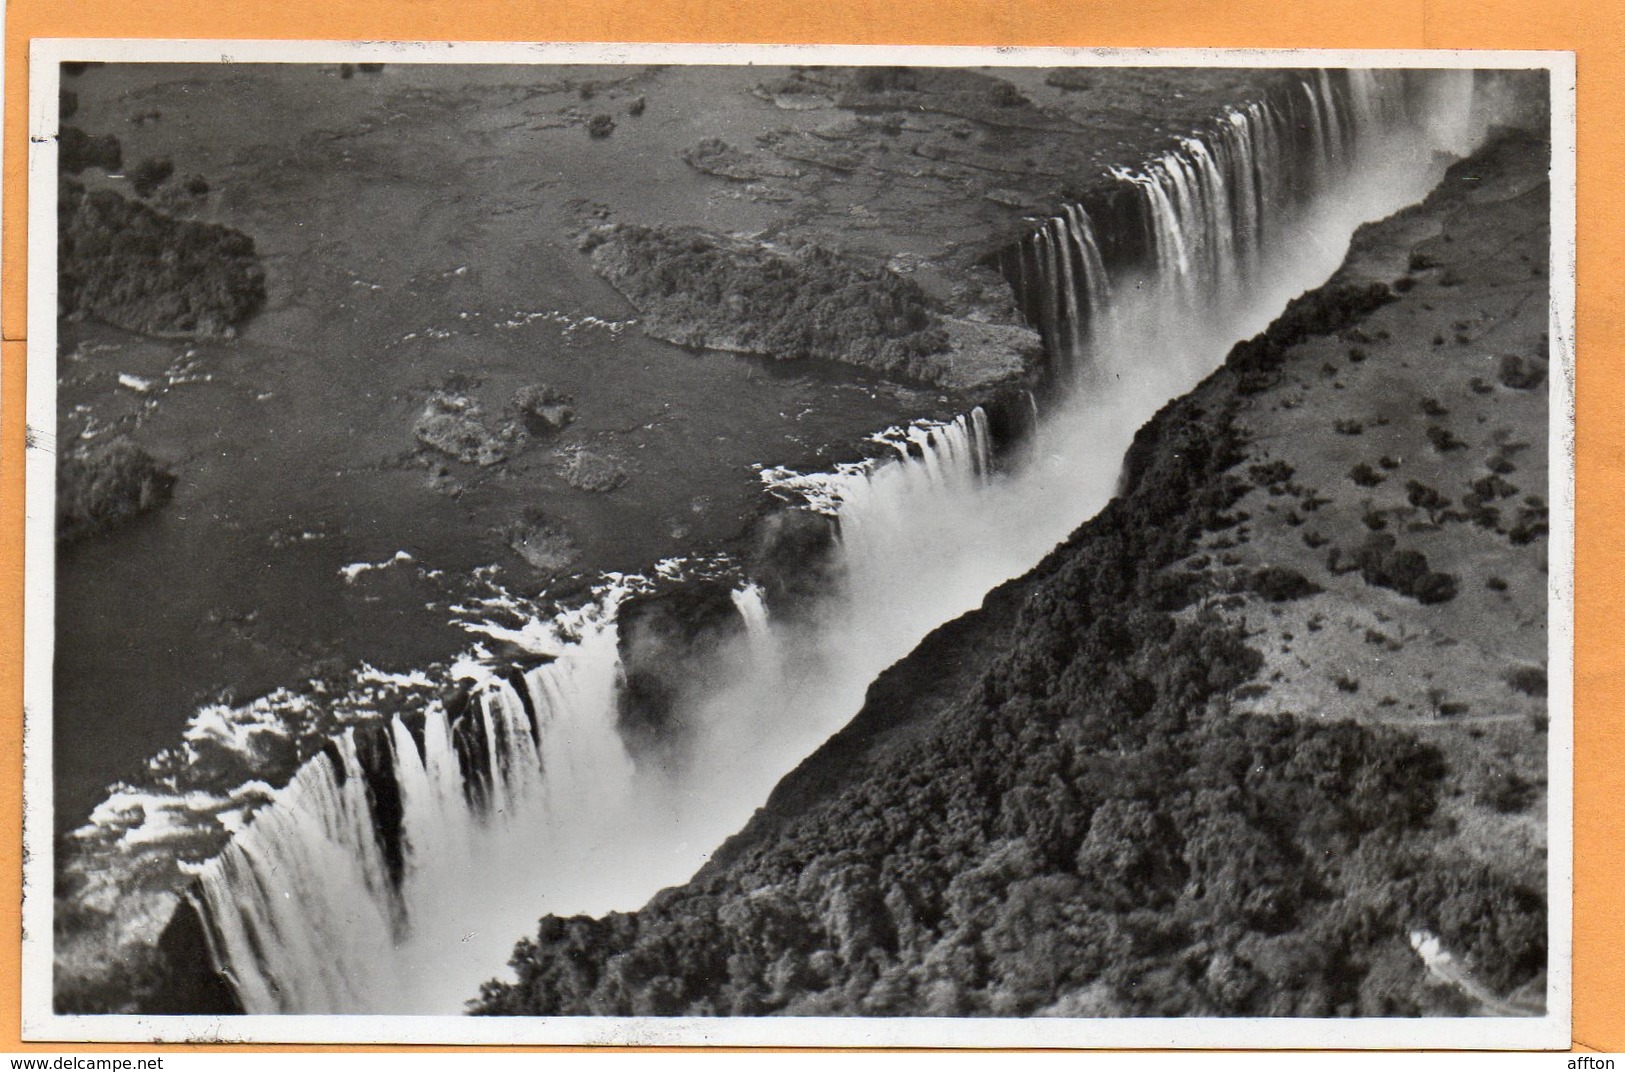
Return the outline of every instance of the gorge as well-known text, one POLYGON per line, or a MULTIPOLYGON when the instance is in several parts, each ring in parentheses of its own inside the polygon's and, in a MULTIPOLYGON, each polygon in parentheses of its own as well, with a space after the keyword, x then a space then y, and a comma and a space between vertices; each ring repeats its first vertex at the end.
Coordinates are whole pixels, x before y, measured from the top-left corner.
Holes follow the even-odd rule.
MULTIPOLYGON (((224 848, 182 870, 197 875, 165 937, 146 1011, 456 1013, 478 993, 477 1012, 650 1015, 803 1012, 1027 1015, 1045 1008, 1036 996, 975 1000, 949 985, 878 986, 885 965, 858 968, 867 948, 903 949, 909 919, 928 919, 934 879, 920 884, 921 904, 900 907, 854 860, 812 867, 797 897, 829 901, 827 931, 728 958, 733 938, 686 931, 683 882, 740 895, 705 925, 747 936, 803 914, 774 900, 788 879, 753 856, 786 815, 859 779, 830 761, 797 766, 880 734, 888 754, 931 741, 929 719, 873 725, 877 700, 914 706, 998 687, 1038 698, 1046 689, 1041 665, 999 687, 980 681, 986 660, 956 654, 967 630, 996 652, 1000 634, 1033 617, 1038 582, 1068 571, 1056 550, 1118 493, 1151 486, 1164 499, 1205 492, 1237 451, 1228 418, 1157 415, 1226 362, 1244 373, 1248 353, 1352 329, 1393 295, 1385 278, 1345 283, 1288 306, 1338 270, 1356 228, 1419 201, 1484 135, 1497 83, 1464 71, 1280 71, 1254 99, 1225 108, 1172 145, 1034 218, 1023 238, 985 253, 1044 342, 1044 369, 960 411, 893 427, 875 437, 868 457, 827 468, 761 466, 759 492, 785 504, 756 530, 813 532, 793 570, 752 572, 752 555, 668 560, 641 573, 608 571, 556 615, 497 585, 455 612, 491 644, 432 672, 362 673, 369 690, 350 715, 312 713, 321 700, 293 693, 219 711, 187 733, 193 749, 259 742, 297 722, 306 756, 285 787, 258 786, 224 848), (710 624, 688 636, 620 628, 633 612, 676 591, 710 624), (519 981, 483 984, 541 914, 542 936, 513 955, 519 981), (1179 438, 1198 475, 1173 473, 1147 438, 1179 438), (583 973, 565 986, 549 955, 583 973), (671 915, 653 939, 638 919, 671 915), (189 974, 202 947, 217 971, 189 974), (620 955, 618 973, 580 965, 620 955), (863 929, 889 918, 890 935, 863 929), (676 944, 646 957, 651 940, 676 944)), ((1107 704, 1145 714, 1179 753, 1219 749, 1229 731, 1196 715, 1247 681, 1245 646, 1206 619, 1164 628, 1129 615, 1135 644, 1195 645, 1213 668, 1201 685, 1127 683, 1107 704)), ((1359 797, 1349 807, 1421 822, 1426 774, 1437 762, 1423 745, 1396 743, 1393 761, 1352 728, 1329 747, 1333 766, 1361 785, 1375 778, 1410 803, 1359 797)), ((1081 804, 1055 842, 960 850, 941 866, 998 882, 1040 881, 1046 852, 1078 857, 1101 839, 1081 804)), ((1078 951, 1011 949, 1025 971, 1086 995, 1122 938, 1099 934, 1078 951), (1059 962, 1092 966, 1065 979, 1059 962)), ((1226 504, 1203 499, 1126 523, 1143 534, 1221 528, 1226 504)), ((1317 748, 1313 732, 1261 718, 1256 725, 1276 760, 1317 748)), ((1063 1016, 1152 1012, 1098 991, 1058 1007, 1063 1016)), ((1142 841, 1163 819, 1123 803, 1093 809, 1142 841)), ((1094 621, 1114 596, 1098 577, 1072 596, 1094 621)), ((1094 866, 1155 875, 1177 867, 1172 860, 1108 861, 1112 848, 1094 866)), ((1161 1012, 1256 1012, 1243 996, 1232 1007, 1172 1004, 1161 1012)), ((1215 909, 1285 927, 1267 905, 1215 909)), ((1527 951, 1502 982, 1524 984, 1535 956, 1527 951)), ((1167 546, 1145 558, 1154 567, 1192 548, 1167 546)), ((1224 803, 1199 808, 1200 823, 1220 823, 1224 803)), ((1330 1008, 1264 1008, 1272 1014, 1324 1015, 1330 1008)), ((932 93, 893 83, 867 92, 932 93)), ((1132 749, 1108 734, 1090 747, 1132 749)), ((997 812, 995 789, 972 792, 997 812)))

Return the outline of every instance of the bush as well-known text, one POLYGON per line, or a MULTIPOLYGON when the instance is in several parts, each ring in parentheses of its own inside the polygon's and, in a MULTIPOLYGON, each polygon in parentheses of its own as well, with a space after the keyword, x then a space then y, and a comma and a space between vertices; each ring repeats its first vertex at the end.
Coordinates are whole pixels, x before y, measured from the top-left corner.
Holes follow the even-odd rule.
POLYGON ((1538 788, 1514 771, 1502 766, 1495 766, 1478 773, 1471 790, 1474 802, 1502 814, 1513 814, 1525 812, 1532 806, 1538 794, 1538 788))
POLYGON ((1465 448, 1467 444, 1454 435, 1451 431, 1440 426, 1430 426, 1427 430, 1426 435, 1431 445, 1440 452, 1444 453, 1465 448))
POLYGON ((1444 496, 1433 488, 1413 479, 1406 481, 1407 499, 1411 506, 1426 511, 1432 523, 1436 524, 1440 522, 1441 514, 1453 504, 1453 500, 1444 496))
POLYGON ((1367 463, 1361 462, 1350 469, 1347 475, 1350 480, 1362 487, 1368 488, 1377 486, 1384 482, 1385 477, 1367 463))
POLYGON ((1248 471, 1251 478, 1259 485, 1282 485, 1291 480, 1295 472, 1294 468, 1286 462, 1277 460, 1268 463, 1251 465, 1248 471))
POLYGON ((1544 667, 1538 666, 1526 665, 1517 667, 1507 673, 1505 680, 1509 686, 1516 691, 1532 697, 1544 698, 1547 694, 1547 676, 1544 667))
POLYGON ((1396 538, 1386 533, 1371 533, 1355 553, 1354 564, 1367 584, 1387 588, 1427 605, 1450 601, 1457 593, 1457 582, 1455 576, 1430 570, 1424 553, 1413 550, 1398 550, 1396 538))
POLYGON ((606 138, 614 131, 616 124, 613 117, 605 113, 600 113, 593 116, 587 124, 587 129, 590 136, 596 139, 606 138))
POLYGON ((1318 593, 1324 590, 1298 571, 1284 567, 1270 566, 1255 571, 1249 581, 1249 588, 1269 602, 1283 602, 1301 599, 1318 593))
POLYGON ((1543 363, 1514 354, 1503 354, 1498 361, 1497 379, 1506 387, 1517 390, 1530 390, 1542 384, 1546 377, 1546 370, 1543 363))
POLYGON ((1525 546, 1549 534, 1549 524, 1548 509, 1544 507, 1521 507, 1513 524, 1509 529, 1507 535, 1514 545, 1525 546))

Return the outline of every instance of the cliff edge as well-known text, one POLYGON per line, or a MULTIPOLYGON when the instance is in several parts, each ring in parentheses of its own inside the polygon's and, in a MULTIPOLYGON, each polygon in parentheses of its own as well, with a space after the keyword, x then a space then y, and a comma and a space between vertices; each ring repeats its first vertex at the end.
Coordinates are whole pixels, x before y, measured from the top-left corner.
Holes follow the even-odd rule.
POLYGON ((1127 459, 1119 496, 1026 576, 993 591, 982 609, 944 626, 875 682, 857 718, 784 780, 758 815, 687 885, 662 892, 637 913, 546 919, 511 959, 518 980, 485 984, 473 1012, 529 1015, 1431 1015, 1540 1010, 1546 961, 1545 849, 1546 283, 1548 145, 1526 133, 1500 132, 1422 204, 1359 232, 1344 268, 1142 429, 1127 459))

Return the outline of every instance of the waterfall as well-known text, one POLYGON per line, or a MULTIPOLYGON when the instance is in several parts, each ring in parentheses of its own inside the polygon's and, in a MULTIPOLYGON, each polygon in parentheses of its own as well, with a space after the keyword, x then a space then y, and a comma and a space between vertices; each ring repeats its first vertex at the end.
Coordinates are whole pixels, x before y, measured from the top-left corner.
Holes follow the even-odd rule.
MULTIPOLYGON (((1098 224, 1084 204, 1070 203, 1038 225, 1014 256, 1000 261, 1032 325, 1043 334, 1058 377, 1070 383, 1087 374, 1086 355, 1117 349, 1123 340, 1114 338, 1126 311, 1111 295, 1136 288, 1135 315, 1152 315, 1169 328, 1152 334, 1167 341, 1193 318, 1220 307, 1245 308, 1262 283, 1265 251, 1277 252, 1284 226, 1379 158, 1404 150, 1464 152, 1470 140, 1471 75, 1465 72, 1319 71, 1294 79, 1288 92, 1232 109, 1138 168, 1113 167, 1111 178, 1136 190, 1139 199, 1104 201, 1096 207, 1121 217, 1109 221, 1115 244, 1103 253, 1098 224)), ((1130 342, 1146 334, 1138 324, 1130 330, 1130 342)))
MULTIPOLYGON (((517 931, 485 932, 491 889, 547 879, 533 863, 611 844, 614 824, 631 795, 633 763, 605 710, 612 710, 618 668, 614 611, 622 593, 617 591, 558 626, 553 660, 508 680, 493 678, 459 716, 435 704, 415 727, 396 716, 383 727, 353 728, 309 763, 198 878, 198 894, 213 946, 249 1012, 446 1011, 471 994, 469 978, 502 961, 517 931), (447 969, 447 952, 470 963, 452 995, 421 1005, 424 981, 447 969)), ((508 924, 524 929, 531 911, 508 924)))
POLYGON ((976 607, 990 588, 1024 572, 1108 501, 1132 435, 1166 400, 1188 390, 1221 361, 1233 343, 1266 327, 1291 297, 1322 282, 1340 263, 1355 227, 1420 199, 1443 172, 1437 152, 1470 146, 1470 72, 1313 72, 1283 94, 1230 111, 1118 180, 1098 202, 1068 204, 1040 223, 1000 265, 1065 376, 1021 466, 998 465, 985 411, 881 432, 884 459, 825 475, 764 470, 768 486, 835 517, 837 581, 811 612, 778 622, 755 584, 734 591, 738 636, 692 668, 698 694, 683 713, 690 737, 679 761, 632 757, 616 730, 617 590, 545 627, 544 663, 517 675, 490 674, 461 712, 435 703, 420 718, 349 730, 308 763, 200 875, 195 893, 213 951, 250 1012, 457 1012, 541 915, 635 909, 663 886, 685 881, 751 814, 781 777, 860 709, 869 683, 938 625, 976 607))

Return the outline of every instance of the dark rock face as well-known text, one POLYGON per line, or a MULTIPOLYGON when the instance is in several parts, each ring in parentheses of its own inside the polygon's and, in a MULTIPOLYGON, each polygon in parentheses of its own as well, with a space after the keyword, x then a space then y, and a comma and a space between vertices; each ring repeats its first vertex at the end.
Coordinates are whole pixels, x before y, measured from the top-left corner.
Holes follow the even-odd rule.
POLYGON ((140 1012, 150 1015, 239 1015, 245 1012, 228 977, 213 967, 203 920, 190 900, 182 900, 160 938, 157 957, 162 966, 160 983, 144 996, 140 1012))
POLYGON ((634 596, 622 605, 617 618, 624 679, 618 698, 618 728, 634 755, 677 755, 687 737, 683 713, 684 700, 698 679, 703 681, 706 661, 715 658, 724 643, 742 632, 742 623, 728 584, 721 582, 693 582, 658 594, 634 596))
POLYGON ((835 523, 828 517, 800 508, 786 508, 765 513, 754 523, 750 537, 746 571, 763 589, 776 614, 794 615, 797 606, 807 604, 824 592, 832 581, 832 554, 835 538, 835 523))

